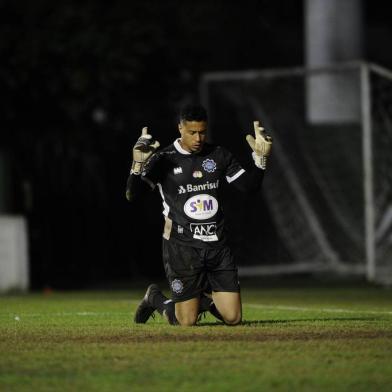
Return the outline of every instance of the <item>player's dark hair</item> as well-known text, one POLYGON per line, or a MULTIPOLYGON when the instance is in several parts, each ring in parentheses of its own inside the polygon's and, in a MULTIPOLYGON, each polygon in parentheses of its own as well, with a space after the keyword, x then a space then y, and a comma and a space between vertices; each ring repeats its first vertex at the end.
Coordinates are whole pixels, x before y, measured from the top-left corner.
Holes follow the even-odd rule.
POLYGON ((199 104, 186 104, 181 110, 179 116, 179 122, 184 121, 207 121, 207 112, 205 108, 201 105, 199 104))

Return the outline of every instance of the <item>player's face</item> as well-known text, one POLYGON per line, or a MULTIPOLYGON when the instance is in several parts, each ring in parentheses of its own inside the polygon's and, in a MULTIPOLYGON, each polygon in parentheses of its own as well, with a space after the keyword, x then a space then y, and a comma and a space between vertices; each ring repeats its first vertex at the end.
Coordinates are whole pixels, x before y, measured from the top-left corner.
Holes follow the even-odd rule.
POLYGON ((180 144, 185 150, 192 153, 201 151, 205 142, 206 138, 207 128, 207 123, 204 121, 181 121, 179 125, 179 129, 181 136, 180 144))

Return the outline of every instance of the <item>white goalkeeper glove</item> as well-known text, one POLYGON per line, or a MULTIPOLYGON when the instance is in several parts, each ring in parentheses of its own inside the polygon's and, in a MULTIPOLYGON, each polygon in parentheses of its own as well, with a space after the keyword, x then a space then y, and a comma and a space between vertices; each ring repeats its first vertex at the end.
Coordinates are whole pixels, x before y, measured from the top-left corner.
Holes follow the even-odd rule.
POLYGON ((253 124, 254 126, 255 138, 251 135, 247 135, 246 139, 253 151, 252 156, 254 160, 257 167, 264 170, 266 169, 267 159, 270 154, 272 146, 272 138, 264 132, 264 128, 259 126, 259 121, 254 121, 253 124))
POLYGON ((133 148, 133 161, 131 171, 132 174, 139 175, 141 174, 144 165, 148 160, 155 152, 160 145, 160 144, 157 140, 153 141, 152 136, 148 132, 148 127, 143 127, 141 135, 133 148))

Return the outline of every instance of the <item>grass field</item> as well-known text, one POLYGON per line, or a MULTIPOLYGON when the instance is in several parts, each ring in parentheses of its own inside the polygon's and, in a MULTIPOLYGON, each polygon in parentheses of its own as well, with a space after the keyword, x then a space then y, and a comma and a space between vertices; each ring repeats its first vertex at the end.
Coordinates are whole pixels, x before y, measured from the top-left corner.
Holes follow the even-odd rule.
POLYGON ((167 325, 159 315, 144 325, 133 325, 132 319, 135 308, 143 294, 142 290, 102 292, 55 292, 51 294, 8 295, 0 297, 0 391, 274 391, 392 391, 392 290, 363 285, 345 287, 278 285, 274 287, 257 288, 253 287, 243 288, 244 322, 242 326, 230 327, 215 322, 212 316, 208 316, 196 327, 181 328, 167 325))

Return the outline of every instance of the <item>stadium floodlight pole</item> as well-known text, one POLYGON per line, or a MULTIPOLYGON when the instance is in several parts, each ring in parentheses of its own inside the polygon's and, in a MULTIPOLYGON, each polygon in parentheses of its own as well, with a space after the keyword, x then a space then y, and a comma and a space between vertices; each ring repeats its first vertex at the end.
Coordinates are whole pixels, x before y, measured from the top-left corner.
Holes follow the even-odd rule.
POLYGON ((370 69, 367 63, 362 63, 360 68, 361 100, 362 132, 362 138, 364 182, 364 194, 365 208, 364 212, 365 222, 365 235, 366 257, 366 273, 368 281, 375 281, 376 273, 375 246, 375 225, 374 204, 373 171, 372 133, 371 110, 370 69))

